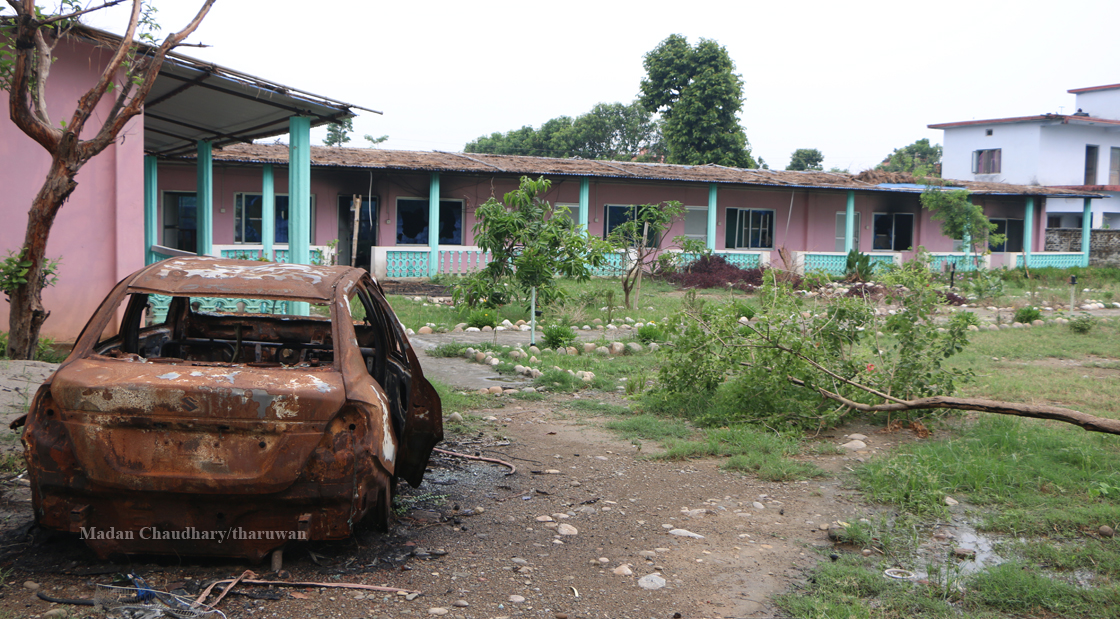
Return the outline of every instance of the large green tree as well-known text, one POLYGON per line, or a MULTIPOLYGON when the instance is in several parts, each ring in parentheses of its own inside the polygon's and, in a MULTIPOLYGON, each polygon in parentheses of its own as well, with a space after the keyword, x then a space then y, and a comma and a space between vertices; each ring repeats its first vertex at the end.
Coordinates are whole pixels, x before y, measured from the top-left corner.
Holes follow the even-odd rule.
POLYGON ((589 112, 575 118, 562 116, 549 120, 538 129, 529 126, 503 133, 496 133, 478 138, 465 146, 464 152, 552 157, 562 158, 579 157, 586 159, 641 160, 656 160, 663 155, 660 130, 652 115, 635 102, 628 105, 620 103, 599 103, 589 112))
POLYGON ((924 138, 901 148, 897 148, 874 169, 892 172, 906 172, 918 177, 940 177, 941 171, 942 145, 931 144, 928 139, 924 138))
POLYGON ((785 170, 804 171, 819 171, 824 169, 822 164, 824 156, 818 149, 808 149, 803 148, 795 150, 792 154, 790 163, 785 170))
POLYGON ((339 122, 333 123, 329 123, 327 127, 327 134, 324 140, 324 145, 329 146, 339 147, 351 141, 349 134, 353 131, 352 119, 348 118, 339 122))
POLYGON ((726 49, 713 40, 703 38, 693 47, 682 35, 671 35, 645 56, 643 63, 647 73, 641 84, 641 103, 647 111, 660 113, 668 163, 692 165, 714 164, 744 168, 758 167, 751 155, 747 139, 738 117, 744 100, 742 77, 734 72, 735 67, 726 49))

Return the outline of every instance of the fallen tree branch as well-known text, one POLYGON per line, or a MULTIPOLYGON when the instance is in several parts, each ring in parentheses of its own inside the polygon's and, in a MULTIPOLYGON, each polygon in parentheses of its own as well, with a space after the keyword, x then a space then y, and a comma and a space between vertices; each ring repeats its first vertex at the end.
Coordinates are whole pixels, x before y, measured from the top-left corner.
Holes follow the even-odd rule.
POLYGON ((505 475, 508 476, 515 474, 517 470, 514 464, 498 459, 478 456, 473 456, 456 452, 435 448, 433 451, 447 455, 468 459, 494 463, 508 467, 511 470, 505 475))
MULTIPOLYGON (((333 583, 292 581, 244 579, 240 577, 235 579, 226 579, 212 582, 202 596, 206 596, 216 585, 232 585, 226 589, 231 589, 233 583, 239 582, 243 584, 258 585, 269 585, 295 587, 311 587, 355 589, 388 592, 404 592, 408 594, 422 592, 396 587, 388 587, 351 583, 333 583)), ((191 606, 200 604, 205 597, 201 597, 191 606)))
POLYGON ((928 409, 942 409, 967 410, 1022 417, 1057 421, 1078 426, 1087 431, 1120 435, 1120 420, 1099 417, 1068 408, 1044 405, 1036 405, 978 398, 965 398, 945 396, 938 396, 880 404, 867 404, 854 401, 820 387, 811 387, 802 380, 788 375, 786 379, 793 384, 816 390, 824 397, 863 412, 893 412, 928 409))

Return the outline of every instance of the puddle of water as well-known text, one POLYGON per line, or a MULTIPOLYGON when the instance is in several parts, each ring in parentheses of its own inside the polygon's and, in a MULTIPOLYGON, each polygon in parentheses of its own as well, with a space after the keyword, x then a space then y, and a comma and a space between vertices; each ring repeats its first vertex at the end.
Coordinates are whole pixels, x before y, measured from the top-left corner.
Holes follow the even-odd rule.
POLYGON ((929 579, 932 571, 942 579, 952 579, 972 575, 998 565, 1006 561, 995 550, 996 545, 1004 540, 1001 536, 978 532, 967 519, 955 515, 951 524, 944 524, 937 526, 929 532, 927 541, 918 547, 912 570, 916 579, 929 579), (971 558, 956 557, 953 553, 953 549, 968 549, 976 554, 971 558))

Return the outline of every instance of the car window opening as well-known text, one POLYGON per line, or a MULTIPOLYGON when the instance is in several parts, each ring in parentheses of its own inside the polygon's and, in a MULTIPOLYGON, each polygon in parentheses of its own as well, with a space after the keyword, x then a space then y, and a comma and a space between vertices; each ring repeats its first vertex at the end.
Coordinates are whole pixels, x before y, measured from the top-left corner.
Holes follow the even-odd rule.
POLYGON ((252 367, 276 367, 309 368, 333 366, 335 354, 329 311, 327 304, 310 304, 310 316, 288 315, 293 303, 263 299, 221 299, 177 296, 158 299, 161 310, 156 310, 156 295, 133 293, 126 297, 126 308, 119 326, 110 323, 95 349, 96 354, 106 357, 162 363, 194 365, 244 365, 252 367))

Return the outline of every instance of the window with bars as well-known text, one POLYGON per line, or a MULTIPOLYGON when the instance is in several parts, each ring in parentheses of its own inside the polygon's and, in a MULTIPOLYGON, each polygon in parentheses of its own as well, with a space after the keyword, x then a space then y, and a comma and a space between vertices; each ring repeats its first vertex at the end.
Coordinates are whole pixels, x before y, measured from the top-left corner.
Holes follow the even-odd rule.
POLYGON ((727 249, 773 249, 773 229, 774 211, 770 210, 739 208, 727 208, 726 235, 725 240, 727 249))
MULTIPOLYGON (((234 242, 238 244, 262 244, 263 221, 262 216, 263 195, 259 193, 235 193, 234 198, 234 242)), ((288 194, 275 194, 274 199, 274 242, 278 244, 288 244, 290 214, 288 194)), ((310 244, 314 244, 316 215, 315 196, 312 194, 309 215, 310 244)))

